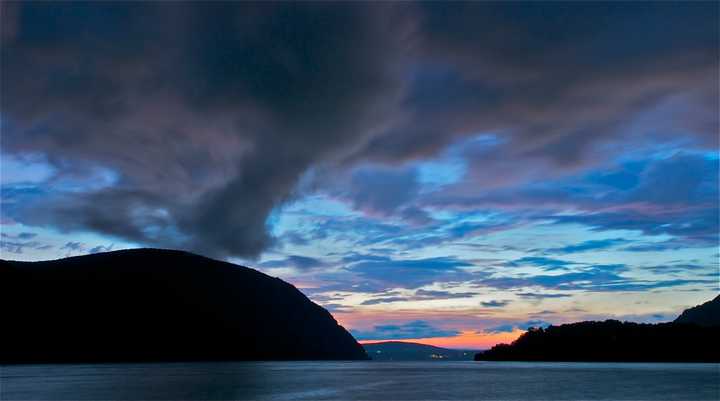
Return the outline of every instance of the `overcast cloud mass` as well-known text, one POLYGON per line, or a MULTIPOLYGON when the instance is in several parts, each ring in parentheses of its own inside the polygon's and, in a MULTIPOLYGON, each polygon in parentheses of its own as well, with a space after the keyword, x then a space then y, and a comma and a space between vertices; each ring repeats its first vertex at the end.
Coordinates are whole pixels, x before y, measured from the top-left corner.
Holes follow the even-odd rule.
POLYGON ((444 338, 438 345, 481 344, 527 327, 529 322, 556 322, 610 316, 652 321, 710 298, 718 289, 718 58, 718 6, 717 2, 555 3, 402 3, 98 2, 80 3, 8 2, 2 3, 1 105, 2 258, 33 260, 143 246, 178 248, 251 265, 291 281, 365 339, 444 338))

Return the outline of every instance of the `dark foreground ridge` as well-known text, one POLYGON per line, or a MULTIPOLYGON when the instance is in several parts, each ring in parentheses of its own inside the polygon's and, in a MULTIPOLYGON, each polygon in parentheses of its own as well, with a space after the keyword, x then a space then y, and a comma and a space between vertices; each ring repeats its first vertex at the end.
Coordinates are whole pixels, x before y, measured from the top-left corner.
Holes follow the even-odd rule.
POLYGON ((149 249, 119 251, 41 262, 0 261, 0 279, 3 303, 0 363, 208 360, 347 360, 368 358, 362 346, 321 307, 312 302, 292 285, 252 269, 180 251, 149 249))
POLYGON ((511 344, 500 344, 487 351, 475 355, 475 361, 585 361, 646 362, 720 362, 720 348, 717 343, 720 336, 720 326, 708 324, 712 319, 707 318, 716 312, 720 301, 720 296, 709 302, 686 311, 674 323, 642 324, 612 320, 582 322, 542 328, 531 328, 511 344), (696 316, 698 321, 691 317, 696 316))
POLYGON ((362 345, 373 360, 384 361, 411 361, 430 360, 445 361, 472 360, 477 351, 448 349, 425 344, 411 342, 397 341, 388 341, 362 345))
POLYGON ((694 324, 707 327, 720 326, 720 295, 712 300, 686 310, 681 313, 681 315, 673 322, 680 324, 694 324))

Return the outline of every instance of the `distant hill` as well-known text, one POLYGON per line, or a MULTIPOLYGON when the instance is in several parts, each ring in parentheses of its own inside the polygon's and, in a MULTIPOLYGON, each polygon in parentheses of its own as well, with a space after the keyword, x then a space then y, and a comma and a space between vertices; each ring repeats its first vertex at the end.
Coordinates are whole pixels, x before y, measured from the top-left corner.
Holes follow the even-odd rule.
POLYGON ((476 351, 447 349, 419 343, 395 341, 383 342, 363 345, 368 354, 373 360, 384 361, 405 361, 428 360, 472 360, 476 351))
POLYGON ((674 323, 644 324, 607 320, 603 322, 591 321, 530 329, 511 344, 499 344, 486 351, 476 355, 474 360, 515 361, 618 361, 637 362, 642 361, 653 362, 720 362, 720 348, 717 343, 720 336, 720 326, 707 324, 713 321, 713 314, 717 307, 718 297, 714 300, 686 311, 674 323))
POLYGON ((674 322, 680 324, 696 324, 702 326, 720 326, 720 294, 712 300, 691 308, 685 310, 674 322))
POLYGON ((367 359, 365 351, 345 329, 339 325, 327 311, 312 302, 290 284, 252 269, 184 252, 152 249, 120 251, 41 262, 0 261, 0 287, 3 304, 0 362, 63 362, 193 360, 266 360, 367 359))

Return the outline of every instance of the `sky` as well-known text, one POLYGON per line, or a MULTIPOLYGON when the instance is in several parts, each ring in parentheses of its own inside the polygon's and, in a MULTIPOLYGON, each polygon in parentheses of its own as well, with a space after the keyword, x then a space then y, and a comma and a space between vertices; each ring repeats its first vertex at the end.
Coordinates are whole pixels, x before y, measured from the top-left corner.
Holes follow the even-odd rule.
POLYGON ((484 348, 514 339, 527 328, 584 320, 614 319, 644 322, 668 322, 684 309, 713 298, 719 291, 718 120, 719 3, 715 2, 567 2, 337 3, 3 2, 0 70, 0 256, 7 260, 44 260, 127 248, 152 247, 181 249, 252 267, 290 282, 327 310, 360 341, 411 340, 456 348, 484 348))

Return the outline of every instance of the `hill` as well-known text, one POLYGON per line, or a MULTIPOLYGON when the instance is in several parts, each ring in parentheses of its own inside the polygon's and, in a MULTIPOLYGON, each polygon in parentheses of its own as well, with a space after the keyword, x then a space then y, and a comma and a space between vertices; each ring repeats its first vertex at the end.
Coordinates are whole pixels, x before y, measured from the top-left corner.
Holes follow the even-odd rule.
POLYGON ((406 361, 429 360, 472 360, 476 351, 447 349, 419 343, 395 341, 387 341, 378 343, 366 344, 362 345, 373 360, 384 361, 406 361))
POLYGON ((685 310, 673 323, 686 324, 694 324, 702 326, 720 326, 720 294, 712 300, 691 308, 685 310))
POLYGON ((292 285, 252 269, 180 251, 148 249, 118 251, 42 262, 0 261, 0 282, 3 304, 3 332, 0 362, 58 362, 196 360, 263 360, 368 359, 365 351, 345 329, 339 325, 327 311, 312 302, 292 285))
POLYGON ((531 328, 511 344, 499 344, 484 352, 476 354, 475 360, 512 361, 581 361, 656 362, 720 362, 720 349, 717 345, 717 340, 720 336, 720 326, 702 326, 694 323, 689 323, 691 318, 706 323, 712 319, 712 309, 719 298, 710 302, 686 311, 674 323, 642 324, 612 320, 582 322, 542 328, 531 328))

